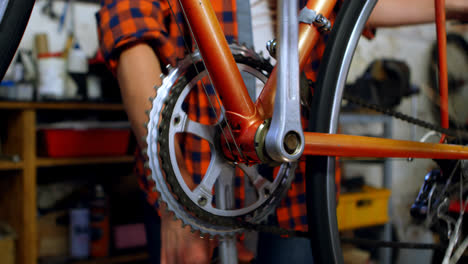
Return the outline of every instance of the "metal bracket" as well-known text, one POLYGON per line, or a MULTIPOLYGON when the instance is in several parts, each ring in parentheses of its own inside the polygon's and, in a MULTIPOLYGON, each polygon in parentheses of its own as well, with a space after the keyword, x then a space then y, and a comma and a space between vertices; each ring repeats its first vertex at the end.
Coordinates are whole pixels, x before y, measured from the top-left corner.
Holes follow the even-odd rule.
POLYGON ((331 23, 326 17, 321 14, 318 13, 314 10, 305 7, 300 11, 298 19, 299 21, 300 22, 308 24, 312 24, 317 27, 318 30, 323 33, 325 32, 329 32, 331 29, 331 23))
MULTIPOLYGON (((234 188, 234 181, 235 175, 234 170, 226 170, 225 172, 220 174, 215 186, 216 200, 216 204, 219 209, 226 210, 233 209, 235 205, 234 188)), ((237 249, 236 245, 237 241, 235 237, 227 237, 219 241, 219 256, 222 264, 232 264, 237 263, 238 258, 237 249)))
POLYGON ((276 59, 277 42, 276 39, 271 39, 273 40, 269 40, 266 44, 266 48, 270 55, 272 57, 276 59))

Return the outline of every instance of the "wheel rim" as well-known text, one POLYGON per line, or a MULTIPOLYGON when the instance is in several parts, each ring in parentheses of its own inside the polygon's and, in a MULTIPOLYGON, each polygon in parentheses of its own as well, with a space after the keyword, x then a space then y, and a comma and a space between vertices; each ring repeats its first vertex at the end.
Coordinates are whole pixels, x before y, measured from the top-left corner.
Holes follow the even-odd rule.
MULTIPOLYGON (((311 131, 330 133, 336 133, 337 129, 342 95, 345 86, 347 75, 355 49, 366 21, 376 2, 375 0, 367 1, 346 1, 343 6, 344 10, 343 16, 337 18, 336 25, 343 24, 343 28, 352 21, 352 28, 344 32, 336 32, 330 39, 331 43, 330 52, 326 52, 330 63, 323 65, 319 73, 319 79, 317 83, 317 96, 314 94, 314 102, 311 117, 312 122, 310 127, 311 131), (339 58, 339 64, 330 61, 334 58, 339 58)), ((312 236, 311 240, 314 259, 317 263, 343 263, 341 248, 338 230, 336 214, 335 167, 335 157, 309 157, 308 161, 307 184, 309 227, 312 236)))
POLYGON ((4 0, 0 2, 0 24, 2 23, 4 15, 5 15, 5 12, 9 2, 9 0, 4 0))

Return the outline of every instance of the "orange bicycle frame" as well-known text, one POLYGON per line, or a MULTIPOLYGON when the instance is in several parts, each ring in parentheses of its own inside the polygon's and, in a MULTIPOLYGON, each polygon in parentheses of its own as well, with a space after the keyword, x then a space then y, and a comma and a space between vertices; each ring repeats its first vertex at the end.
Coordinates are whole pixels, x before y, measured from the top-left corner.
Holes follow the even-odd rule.
MULTIPOLYGON (((273 110, 276 87, 276 66, 255 105, 251 100, 218 21, 209 0, 180 0, 183 9, 203 58, 211 80, 219 95, 225 110, 226 117, 232 129, 234 139, 248 158, 243 162, 258 161, 254 146, 255 133, 265 119, 271 118, 273 110)), ((449 159, 468 159, 468 147, 443 144, 432 144, 397 140, 366 137, 305 132, 305 146, 304 155, 350 156, 371 157, 403 157, 449 159)), ((299 65, 301 70, 318 40, 320 33, 312 24, 299 23, 299 65)), ((309 0, 306 7, 315 11, 328 18, 336 4, 336 0, 309 0)), ((439 9, 444 0, 435 0, 439 9)), ((240 157, 229 157, 234 159, 240 157)))

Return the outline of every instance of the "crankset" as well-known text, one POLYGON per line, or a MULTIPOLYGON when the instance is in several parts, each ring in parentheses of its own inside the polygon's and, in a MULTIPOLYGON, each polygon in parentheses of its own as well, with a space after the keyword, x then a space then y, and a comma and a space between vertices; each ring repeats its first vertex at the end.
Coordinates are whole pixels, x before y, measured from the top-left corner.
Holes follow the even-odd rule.
MULTIPOLYGON (((147 138, 148 148, 147 153, 152 174, 147 176, 156 182, 156 189, 159 193, 161 201, 167 204, 168 210, 174 213, 175 218, 182 220, 183 225, 189 225, 193 231, 198 230, 203 236, 232 236, 243 231, 248 224, 260 223, 273 213, 281 200, 288 191, 294 176, 296 162, 287 162, 269 170, 277 172, 273 177, 263 176, 260 172, 262 165, 247 166, 225 159, 217 140, 222 137, 226 122, 221 104, 217 104, 215 91, 211 87, 199 53, 195 53, 181 61, 178 67, 170 70, 157 91, 157 96, 153 102, 153 108, 149 113, 148 134, 147 138), (228 210, 217 204, 214 195, 214 186, 221 176, 227 174, 236 175, 236 181, 251 185, 255 191, 253 202, 242 204, 228 210), (209 121, 195 114, 198 111, 203 111, 203 104, 209 105, 206 115, 211 116, 209 121), (201 165, 196 168, 185 168, 184 161, 188 157, 193 163, 201 165), (193 185, 185 169, 191 169, 191 175, 198 175, 199 179, 193 185), (191 109, 191 104, 198 106, 201 110, 191 109)), ((272 67, 267 60, 244 46, 234 44, 230 47, 241 72, 252 76, 261 83, 265 83, 272 67)))

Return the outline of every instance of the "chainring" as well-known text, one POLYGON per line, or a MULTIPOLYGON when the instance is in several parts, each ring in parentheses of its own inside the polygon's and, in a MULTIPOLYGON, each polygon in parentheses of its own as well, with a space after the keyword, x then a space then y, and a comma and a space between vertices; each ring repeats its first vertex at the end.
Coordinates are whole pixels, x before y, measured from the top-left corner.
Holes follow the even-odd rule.
MULTIPOLYGON (((184 101, 197 82, 206 76, 200 53, 196 52, 180 62, 177 68, 169 68, 169 73, 163 80, 162 85, 157 88, 157 96, 153 101, 153 106, 149 114, 147 142, 148 147, 147 152, 151 173, 148 177, 156 182, 156 190, 160 195, 160 200, 167 204, 167 209, 172 212, 177 219, 181 219, 183 226, 189 225, 193 231, 198 229, 203 235, 220 236, 231 236, 244 231, 245 223, 259 223, 267 219, 274 211, 288 191, 294 176, 297 163, 285 163, 281 165, 276 176, 269 180, 263 177, 258 173, 257 166, 238 165, 225 159, 216 142, 220 130, 219 126, 224 122, 223 118, 218 118, 217 124, 207 125, 189 119, 182 106, 184 101), (176 134, 185 133, 193 134, 208 141, 210 145, 211 157, 210 164, 199 186, 192 191, 185 181, 177 163, 175 142, 176 134), (240 209, 222 210, 212 205, 212 187, 220 173, 224 171, 233 170, 237 166, 244 172, 257 189, 257 201, 240 209), (202 194, 205 199, 206 203, 200 203, 199 198, 202 194)), ((272 69, 271 63, 246 47, 231 43, 230 47, 240 70, 249 73, 264 82, 272 69)))

